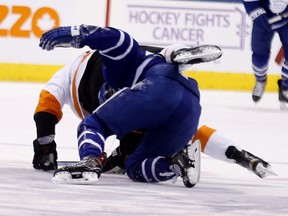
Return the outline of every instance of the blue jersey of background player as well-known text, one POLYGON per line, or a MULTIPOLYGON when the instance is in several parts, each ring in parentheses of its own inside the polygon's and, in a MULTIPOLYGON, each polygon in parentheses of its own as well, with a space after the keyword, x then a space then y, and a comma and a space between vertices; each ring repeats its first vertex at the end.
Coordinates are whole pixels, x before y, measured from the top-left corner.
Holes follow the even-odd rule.
MULTIPOLYGON (((273 37, 275 32, 277 32, 281 41, 284 51, 285 59, 288 59, 288 18, 282 18, 275 22, 271 23, 272 20, 279 15, 288 13, 287 1, 269 0, 243 0, 243 3, 248 14, 251 18, 253 22, 252 33, 252 39, 251 43, 252 49, 252 64, 253 70, 256 80, 256 84, 253 91, 252 97, 254 102, 258 102, 262 98, 267 82, 267 73, 270 54, 271 44, 273 37)), ((288 102, 288 62, 285 60, 282 66, 281 74, 283 78, 278 81, 279 91, 279 100, 282 101, 288 102)))
MULTIPOLYGON (((74 27, 61 27, 48 32, 41 38, 40 45, 43 49, 50 50, 57 46, 81 48, 86 45, 93 49, 98 49, 105 66, 104 79, 115 89, 121 89, 98 108, 94 111, 92 115, 82 121, 78 128, 78 143, 80 159, 84 159, 88 156, 100 157, 104 149, 105 139, 114 133, 120 139, 133 130, 145 128, 147 132, 143 139, 141 144, 125 163, 128 176, 135 181, 148 182, 164 181, 174 177, 178 174, 170 168, 172 164, 171 157, 182 150, 191 140, 197 130, 201 109, 199 102, 199 94, 197 82, 180 74, 177 66, 166 63, 162 56, 148 53, 139 49, 138 44, 130 35, 123 31, 112 28, 103 28, 83 25, 74 27)), ((55 172, 55 176, 65 170, 70 169, 65 167, 55 172)))

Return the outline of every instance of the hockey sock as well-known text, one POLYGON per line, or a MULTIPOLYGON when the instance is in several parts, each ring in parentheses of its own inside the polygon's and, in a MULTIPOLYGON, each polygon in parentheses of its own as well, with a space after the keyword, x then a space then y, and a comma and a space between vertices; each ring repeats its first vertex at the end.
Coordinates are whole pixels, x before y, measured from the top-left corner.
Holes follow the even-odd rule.
POLYGON ((157 182, 166 181, 171 179, 175 177, 175 173, 170 170, 169 166, 171 165, 168 159, 162 157, 159 157, 155 158, 148 158, 143 161, 138 165, 130 170, 128 167, 127 172, 128 176, 134 181, 141 182, 157 182))

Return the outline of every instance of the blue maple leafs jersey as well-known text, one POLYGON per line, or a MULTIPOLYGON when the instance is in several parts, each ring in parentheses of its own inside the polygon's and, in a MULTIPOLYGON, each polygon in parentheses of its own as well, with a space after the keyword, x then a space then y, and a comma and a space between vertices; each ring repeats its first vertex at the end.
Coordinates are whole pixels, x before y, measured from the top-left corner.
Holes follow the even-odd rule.
POLYGON ((124 87, 130 87, 136 83, 144 72, 153 65, 160 62, 164 63, 165 61, 163 57, 159 55, 150 53, 146 51, 139 49, 138 43, 130 35, 123 31, 113 28, 100 28, 81 42, 88 46, 92 49, 97 49, 101 55, 103 62, 105 66, 103 70, 103 75, 106 82, 114 89, 120 89, 124 87))
MULTIPOLYGON (((247 13, 250 15, 256 10, 260 8, 262 8, 265 10, 268 17, 270 19, 280 14, 288 13, 288 9, 287 4, 288 6, 288 1, 284 0, 243 0, 243 3, 247 13)), ((288 23, 288 18, 284 18, 272 24, 273 25, 272 29, 274 29, 279 28, 288 23)))

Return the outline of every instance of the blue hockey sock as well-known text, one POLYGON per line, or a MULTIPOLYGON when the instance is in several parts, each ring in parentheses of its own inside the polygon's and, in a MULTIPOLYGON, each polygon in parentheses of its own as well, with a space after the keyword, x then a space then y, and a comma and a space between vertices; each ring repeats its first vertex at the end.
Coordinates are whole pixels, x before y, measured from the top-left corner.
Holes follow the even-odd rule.
POLYGON ((127 171, 128 176, 134 181, 141 182, 157 182, 166 181, 171 179, 175 177, 175 173, 171 171, 172 170, 168 167, 171 165, 169 159, 162 157, 159 157, 155 158, 148 158, 143 161, 135 167, 131 169, 128 168, 127 171))

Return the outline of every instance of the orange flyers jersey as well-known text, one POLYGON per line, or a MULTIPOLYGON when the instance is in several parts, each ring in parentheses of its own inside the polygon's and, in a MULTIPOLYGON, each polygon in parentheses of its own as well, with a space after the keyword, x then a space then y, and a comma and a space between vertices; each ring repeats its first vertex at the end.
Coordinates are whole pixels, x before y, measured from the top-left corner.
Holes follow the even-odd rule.
POLYGON ((62 109, 65 104, 68 104, 73 111, 78 117, 82 119, 89 114, 82 108, 79 102, 78 88, 82 77, 84 73, 88 61, 94 51, 86 52, 82 54, 75 60, 64 67, 53 75, 53 76, 44 87, 40 94, 40 99, 35 112, 48 112, 56 115, 59 122, 62 116, 62 109))

